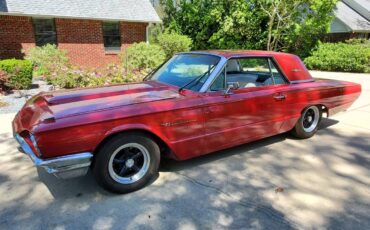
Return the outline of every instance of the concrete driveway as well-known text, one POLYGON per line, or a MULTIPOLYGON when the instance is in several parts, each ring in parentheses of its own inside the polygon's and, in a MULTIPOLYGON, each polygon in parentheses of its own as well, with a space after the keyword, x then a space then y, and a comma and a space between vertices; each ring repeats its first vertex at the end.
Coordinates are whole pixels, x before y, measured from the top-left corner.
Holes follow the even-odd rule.
POLYGON ((347 112, 328 119, 324 119, 320 130, 313 138, 306 140, 295 140, 284 134, 216 153, 211 155, 183 162, 166 161, 162 164, 159 178, 149 186, 137 192, 125 195, 113 195, 99 188, 91 174, 81 178, 63 181, 35 169, 28 158, 16 150, 16 142, 11 138, 10 122, 14 114, 1 115, 0 120, 0 229, 241 229, 287 229, 296 228, 303 229, 320 228, 343 229, 370 229, 370 75, 313 72, 313 76, 340 79, 361 83, 363 88, 362 96, 347 112))

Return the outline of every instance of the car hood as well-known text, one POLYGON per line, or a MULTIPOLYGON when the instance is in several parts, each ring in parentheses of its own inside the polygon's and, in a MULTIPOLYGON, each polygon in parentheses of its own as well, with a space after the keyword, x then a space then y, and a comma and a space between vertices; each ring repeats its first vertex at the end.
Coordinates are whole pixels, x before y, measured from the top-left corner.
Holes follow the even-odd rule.
POLYGON ((99 111, 135 104, 152 102, 154 101, 170 99, 179 97, 177 90, 175 88, 158 82, 149 81, 140 83, 133 84, 117 85, 94 88, 50 92, 41 94, 36 97, 33 101, 42 101, 46 102, 46 106, 44 106, 44 112, 48 112, 55 119, 99 111))

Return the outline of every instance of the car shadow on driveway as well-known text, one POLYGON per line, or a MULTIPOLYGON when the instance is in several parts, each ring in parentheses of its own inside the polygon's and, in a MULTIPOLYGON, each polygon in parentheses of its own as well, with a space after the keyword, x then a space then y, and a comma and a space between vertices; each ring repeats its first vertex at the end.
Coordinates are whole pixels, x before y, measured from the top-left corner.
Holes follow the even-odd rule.
MULTIPOLYGON (((114 196, 115 194, 108 192, 100 187, 94 178, 90 169, 86 176, 66 180, 55 178, 55 176, 49 174, 42 169, 38 168, 37 170, 38 178, 48 189, 55 199, 65 199, 97 194, 104 196, 114 196)), ((220 151, 185 161, 178 161, 167 159, 163 159, 160 168, 160 173, 165 172, 175 172, 195 168, 201 165, 211 163, 211 162, 241 154, 247 154, 252 151, 258 149, 265 148, 276 143, 284 141, 286 139, 293 139, 291 135, 285 133, 257 141, 220 151)), ((335 120, 324 118, 319 129, 325 129, 339 122, 335 120)), ((21 155, 12 157, 12 161, 17 161, 19 160, 26 161, 30 160, 21 155)), ((159 176, 159 173, 152 181, 153 184, 159 176)))
MULTIPOLYGON (((300 140, 288 133, 281 134, 266 138, 256 141, 219 151, 195 158, 183 161, 178 161, 170 159, 163 159, 161 163, 160 171, 165 172, 170 172, 179 171, 199 166, 210 162, 215 161, 235 155, 243 154, 247 154, 253 150, 266 147, 285 140, 287 139, 300 140)), ((319 129, 320 130, 326 129, 338 123, 338 121, 330 118, 322 118, 319 129)))
POLYGON ((15 141, 8 135, 0 138, 4 140, 0 154, 0 193, 7 196, 0 196, 0 229, 5 229, 17 225, 19 229, 29 228, 38 229, 42 226, 48 228, 80 229, 82 225, 88 228, 126 228, 177 229, 188 226, 201 229, 217 228, 221 229, 242 228, 265 229, 291 229, 334 228, 365 229, 370 223, 367 213, 370 209, 370 184, 369 131, 349 128, 344 124, 334 126, 338 121, 331 119, 324 119, 318 133, 312 138, 305 140, 295 140, 286 133, 182 162, 164 160, 161 168, 159 178, 152 184, 139 191, 124 195, 114 195, 100 188, 90 172, 86 177, 67 180, 60 180, 40 170, 36 173, 31 161, 15 150, 15 141))
MULTIPOLYGON (((37 171, 39 180, 46 185, 48 189, 55 199, 64 199, 68 198, 94 194, 98 193, 105 196, 116 195, 101 188, 95 180, 90 169, 86 176, 64 180, 56 178, 52 175, 48 174, 45 170, 38 168, 37 171)), ((220 159, 229 157, 240 154, 245 154, 253 150, 266 147, 275 143, 283 141, 286 139, 295 139, 290 134, 285 133, 257 141, 209 154, 199 157, 184 161, 178 161, 167 159, 163 159, 160 168, 160 172, 174 172, 184 170, 191 168, 195 168, 200 165, 206 164, 220 159)), ((338 123, 336 120, 324 118, 319 129, 325 129, 338 123)), ((154 183, 159 176, 158 174, 150 183, 154 183)))

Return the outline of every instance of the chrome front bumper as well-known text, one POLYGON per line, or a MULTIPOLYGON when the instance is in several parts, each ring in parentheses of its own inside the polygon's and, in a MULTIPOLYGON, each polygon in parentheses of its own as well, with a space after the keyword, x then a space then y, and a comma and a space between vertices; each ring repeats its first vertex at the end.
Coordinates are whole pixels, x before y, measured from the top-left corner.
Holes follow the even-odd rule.
POLYGON ((44 169, 50 174, 52 174, 59 178, 65 179, 70 178, 86 175, 90 165, 91 165, 91 161, 93 156, 92 153, 88 152, 73 154, 44 160, 36 156, 32 149, 24 139, 20 135, 16 134, 15 137, 24 153, 28 155, 36 166, 44 169))

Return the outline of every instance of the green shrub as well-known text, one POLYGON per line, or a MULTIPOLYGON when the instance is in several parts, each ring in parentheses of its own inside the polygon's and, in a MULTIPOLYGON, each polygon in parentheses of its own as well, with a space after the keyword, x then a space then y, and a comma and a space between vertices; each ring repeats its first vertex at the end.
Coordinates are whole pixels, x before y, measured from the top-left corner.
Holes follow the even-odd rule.
POLYGON ((4 60, 0 61, 0 70, 4 71, 8 74, 8 78, 6 83, 4 83, 7 87, 18 90, 21 89, 26 89, 30 87, 32 83, 32 77, 33 67, 31 62, 26 60, 6 59, 8 60, 4 60))
POLYGON ((134 43, 131 47, 127 48, 125 52, 120 55, 123 62, 129 71, 140 71, 149 72, 161 64, 165 59, 165 54, 161 47, 157 45, 152 44, 148 44, 144 42, 139 43, 134 43))
POLYGON ((181 52, 185 52, 190 50, 192 45, 192 40, 187 36, 174 33, 171 34, 165 33, 158 36, 158 44, 161 46, 165 53, 167 59, 172 57, 175 53, 181 52))
POLYGON ((140 72, 128 72, 121 66, 113 64, 104 69, 96 70, 89 70, 73 67, 63 67, 54 69, 52 73, 47 78, 49 83, 60 88, 72 88, 93 87, 114 84, 133 82, 141 81, 145 75, 140 72))
POLYGON ((309 69, 312 69, 328 71, 358 72, 370 72, 370 46, 368 45, 352 41, 349 43, 323 43, 319 45, 318 49, 313 52, 312 55, 304 60, 305 63, 309 69))
POLYGON ((370 40, 364 39, 348 39, 350 40, 346 40, 345 43, 355 45, 363 45, 369 47, 370 45, 370 40))
POLYGON ((163 25, 161 24, 152 24, 149 28, 149 40, 150 44, 154 44, 158 43, 158 38, 162 33, 163 35, 163 25))
POLYGON ((36 69, 35 73, 39 75, 48 75, 54 68, 62 66, 66 66, 69 65, 69 59, 67 58, 66 51, 58 49, 55 45, 47 44, 47 45, 40 47, 36 47, 28 49, 25 53, 25 59, 30 61, 35 65, 36 69))

